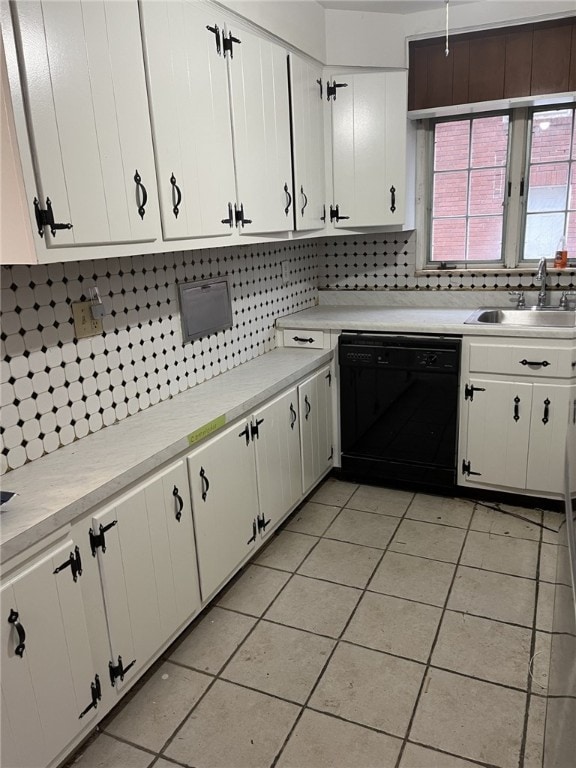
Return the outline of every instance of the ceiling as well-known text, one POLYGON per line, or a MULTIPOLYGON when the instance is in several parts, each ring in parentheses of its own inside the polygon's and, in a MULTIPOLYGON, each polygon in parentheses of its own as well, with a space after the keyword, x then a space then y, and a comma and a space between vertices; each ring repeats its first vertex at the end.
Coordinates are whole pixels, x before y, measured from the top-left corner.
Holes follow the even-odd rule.
MULTIPOLYGON (((326 9, 337 10, 349 10, 363 12, 389 13, 396 14, 406 14, 441 8, 445 7, 445 0, 318 0, 319 4, 326 9)), ((450 0, 450 6, 458 5, 468 2, 473 2, 478 0, 450 0)))

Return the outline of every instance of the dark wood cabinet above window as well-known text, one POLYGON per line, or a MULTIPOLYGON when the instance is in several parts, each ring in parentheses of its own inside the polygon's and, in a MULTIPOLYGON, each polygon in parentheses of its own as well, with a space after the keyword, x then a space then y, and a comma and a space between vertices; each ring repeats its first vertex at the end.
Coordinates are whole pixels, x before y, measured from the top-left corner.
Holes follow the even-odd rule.
POLYGON ((509 27, 451 36, 449 44, 450 53, 445 57, 445 37, 414 41, 409 44, 409 109, 414 110, 519 97, 566 92, 576 89, 576 16, 553 21, 509 27))

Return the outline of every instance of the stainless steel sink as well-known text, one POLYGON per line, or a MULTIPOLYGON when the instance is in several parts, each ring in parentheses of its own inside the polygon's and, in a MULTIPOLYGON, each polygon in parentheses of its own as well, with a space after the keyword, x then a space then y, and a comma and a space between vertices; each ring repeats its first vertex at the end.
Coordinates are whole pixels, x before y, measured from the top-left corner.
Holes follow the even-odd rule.
POLYGON ((546 327, 576 327, 576 310, 570 310, 555 308, 542 308, 538 309, 530 308, 528 309, 479 309, 465 320, 465 324, 491 324, 511 326, 546 327))

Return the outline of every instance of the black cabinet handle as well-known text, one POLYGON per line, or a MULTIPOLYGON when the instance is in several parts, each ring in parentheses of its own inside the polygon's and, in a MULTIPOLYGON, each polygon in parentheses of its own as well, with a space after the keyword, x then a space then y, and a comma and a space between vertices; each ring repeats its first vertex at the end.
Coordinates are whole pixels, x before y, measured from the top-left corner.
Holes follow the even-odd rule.
POLYGON ((319 86, 320 92, 320 99, 324 98, 323 97, 323 84, 322 79, 317 79, 316 81, 319 86))
POLYGON ((19 641, 14 650, 15 654, 22 659, 25 648, 26 633, 22 625, 18 620, 20 614, 12 609, 11 610, 7 621, 14 626, 17 632, 19 641))
POLYGON ((257 531, 257 525, 256 520, 253 520, 252 529, 252 537, 247 541, 247 545, 249 545, 254 542, 256 541, 257 531))
POLYGON ((289 190, 288 184, 286 183, 285 182, 284 188, 284 192, 286 193, 288 200, 287 204, 285 208, 285 215, 288 216, 290 207, 291 207, 292 203, 292 196, 289 190))
POLYGON ((176 219, 179 213, 179 207, 181 203, 182 197, 181 191, 176 182, 176 179, 173 172, 169 180, 172 186, 173 212, 176 219))
POLYGON ((394 213, 396 209, 396 191, 394 186, 390 187, 391 201, 390 210, 393 214, 394 213))
POLYGON ((296 336, 292 337, 294 341, 301 343, 313 343, 314 339, 311 337, 306 338, 304 337, 303 337, 296 336))
POLYGON ((308 417, 311 411, 311 405, 307 395, 305 395, 305 404, 306 406, 305 419, 308 420, 308 417))
POLYGON ((210 484, 203 467, 201 467, 199 475, 201 479, 202 485, 202 501, 206 501, 207 496, 210 486, 210 484))
POLYGON ((543 424, 547 424, 549 421, 549 407, 551 403, 551 402, 547 397, 544 401, 544 412, 543 416, 542 421, 543 424))
POLYGON ((182 514, 184 503, 182 498, 179 494, 179 490, 175 484, 174 486, 172 494, 176 501, 177 505, 177 509, 175 513, 175 517, 178 522, 180 522, 182 514))
POLYGON ((308 204, 308 199, 305 193, 302 185, 300 190, 301 194, 304 199, 303 205, 301 209, 301 215, 304 216, 304 211, 308 204))
POLYGON ((221 56, 221 40, 219 27, 216 24, 212 27, 207 24, 206 29, 214 34, 215 38, 217 54, 221 56))
POLYGON ((134 180, 136 184, 137 192, 137 203, 138 201, 138 196, 140 196, 140 201, 138 207, 138 213, 143 220, 145 213, 145 207, 147 203, 148 198, 146 189, 138 172, 137 169, 134 176, 134 180))
POLYGON ((529 361, 526 359, 522 359, 524 360, 519 361, 521 365, 526 366, 544 367, 548 367, 550 365, 549 361, 545 360, 541 361, 529 361))
POLYGON ((220 223, 227 224, 232 228, 234 225, 234 214, 232 205, 229 201, 228 206, 228 218, 224 219, 223 218, 220 223))
POLYGON ((297 417, 296 412, 292 403, 290 403, 290 415, 291 413, 290 427, 293 431, 296 421, 297 421, 297 417))
POLYGON ((521 402, 519 397, 517 395, 514 399, 514 415, 513 417, 515 421, 518 421, 520 417, 519 412, 519 403, 521 402))

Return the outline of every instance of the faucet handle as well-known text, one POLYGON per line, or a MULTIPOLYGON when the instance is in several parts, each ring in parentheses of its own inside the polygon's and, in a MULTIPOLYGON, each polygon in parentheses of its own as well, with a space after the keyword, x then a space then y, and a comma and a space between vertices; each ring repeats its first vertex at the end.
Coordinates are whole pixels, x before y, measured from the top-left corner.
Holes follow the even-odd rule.
POLYGON ((510 296, 517 297, 517 301, 516 308, 520 309, 525 308, 526 304, 524 291, 520 290, 521 291, 510 291, 508 292, 510 296))
POLYGON ((562 309, 568 309, 568 303, 569 305, 568 296, 576 296, 576 291, 572 290, 562 291, 559 306, 562 309))

